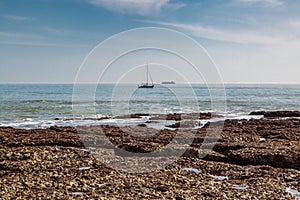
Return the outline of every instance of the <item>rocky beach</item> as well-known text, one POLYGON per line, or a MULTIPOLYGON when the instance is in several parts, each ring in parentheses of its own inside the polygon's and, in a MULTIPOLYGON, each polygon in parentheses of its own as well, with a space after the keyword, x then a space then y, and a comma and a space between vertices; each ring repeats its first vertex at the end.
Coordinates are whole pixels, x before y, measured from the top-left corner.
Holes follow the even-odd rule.
MULTIPOLYGON (((300 199, 300 112, 292 111, 264 112, 250 112, 250 116, 258 115, 262 118, 238 119, 226 119, 222 125, 220 135, 208 135, 208 130, 218 129, 217 122, 209 122, 200 125, 195 119, 209 119, 213 117, 210 113, 190 114, 192 121, 179 114, 159 115, 149 117, 149 121, 133 126, 120 127, 105 125, 82 127, 65 127, 53 126, 49 128, 28 130, 5 127, 0 127, 0 199, 142 199, 300 199), (179 141, 191 140, 190 146, 185 146, 184 152, 171 163, 156 170, 146 173, 130 173, 115 169, 109 161, 109 156, 127 156, 117 149, 132 153, 146 154, 138 158, 147 161, 147 153, 159 150, 175 138, 179 141), (147 125, 161 119, 174 120, 175 123, 161 130, 153 129, 147 125), (180 137, 176 138, 179 129, 181 133, 180 137), (109 143, 118 148, 111 148, 109 143)), ((144 114, 134 114, 122 118, 141 118, 144 114)), ((161 157, 159 161, 163 163, 165 158, 161 157)), ((172 150, 178 150, 175 146, 168 153, 172 150)))

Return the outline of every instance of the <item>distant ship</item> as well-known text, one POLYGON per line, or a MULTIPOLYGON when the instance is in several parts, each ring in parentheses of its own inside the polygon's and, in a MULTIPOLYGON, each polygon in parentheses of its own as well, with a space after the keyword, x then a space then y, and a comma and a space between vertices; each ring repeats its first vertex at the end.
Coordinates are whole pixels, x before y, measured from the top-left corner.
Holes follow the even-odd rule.
POLYGON ((165 81, 161 82, 161 84, 175 84, 175 82, 173 81, 165 81))
POLYGON ((152 79, 150 73, 149 75, 148 62, 147 65, 147 70, 146 75, 147 79, 146 77, 147 82, 137 86, 139 87, 137 88, 153 88, 154 86, 152 79), (148 83, 148 78, 150 74, 151 84, 148 83))

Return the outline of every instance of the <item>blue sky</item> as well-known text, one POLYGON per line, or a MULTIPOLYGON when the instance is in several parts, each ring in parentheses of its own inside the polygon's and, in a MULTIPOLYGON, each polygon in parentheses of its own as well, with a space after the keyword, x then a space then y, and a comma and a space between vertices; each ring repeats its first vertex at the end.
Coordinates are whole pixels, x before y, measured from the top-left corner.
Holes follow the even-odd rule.
POLYGON ((206 49, 218 67, 223 78, 224 82, 279 83, 300 83, 300 1, 295 0, 185 0, 36 0, 12 0, 0 2, 0 83, 44 82, 65 83, 72 83, 81 64, 89 52, 99 43, 112 35, 129 29, 149 26, 170 28, 184 33, 196 40, 206 49))

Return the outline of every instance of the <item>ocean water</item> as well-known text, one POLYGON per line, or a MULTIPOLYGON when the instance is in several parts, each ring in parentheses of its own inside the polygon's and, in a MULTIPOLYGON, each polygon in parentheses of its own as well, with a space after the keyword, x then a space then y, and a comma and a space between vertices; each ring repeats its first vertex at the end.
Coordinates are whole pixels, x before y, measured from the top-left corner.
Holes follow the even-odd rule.
MULTIPOLYGON (((279 110, 300 110, 300 85, 275 85, 271 84, 267 85, 225 85, 225 89, 226 99, 219 98, 218 94, 214 96, 216 102, 225 100, 226 107, 222 104, 221 108, 213 106, 211 94, 206 85, 183 85, 179 84, 171 85, 161 85, 157 84, 153 89, 138 89, 136 84, 127 84, 121 85, 105 84, 99 85, 95 91, 90 92, 91 85, 81 85, 82 92, 79 99, 72 99, 73 95, 73 84, 0 84, 0 126, 10 126, 20 128, 42 128, 54 125, 64 126, 67 125, 86 125, 98 123, 109 124, 115 122, 111 119, 101 120, 92 119, 107 116, 112 117, 132 113, 170 113, 215 112, 224 115, 226 118, 247 116, 251 111, 264 110, 270 111, 279 110), (73 113, 72 106, 77 109, 81 108, 80 112, 73 113), (92 94, 93 96, 92 100, 85 98, 92 94)), ((140 122, 144 122, 147 118, 140 119, 131 119, 123 123, 135 124, 140 122)))

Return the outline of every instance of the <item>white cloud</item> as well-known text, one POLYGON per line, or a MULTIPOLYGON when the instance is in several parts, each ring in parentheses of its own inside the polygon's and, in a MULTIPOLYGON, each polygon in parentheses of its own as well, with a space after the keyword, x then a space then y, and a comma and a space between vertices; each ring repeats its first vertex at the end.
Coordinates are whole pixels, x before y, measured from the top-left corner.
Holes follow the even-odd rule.
POLYGON ((289 83, 299 83, 300 63, 299 57, 300 47, 300 19, 286 20, 278 21, 270 26, 263 26, 264 24, 254 29, 249 29, 241 27, 232 28, 228 29, 216 26, 204 26, 200 24, 162 22, 152 21, 143 21, 146 22, 161 25, 179 30, 194 36, 214 40, 214 43, 208 42, 201 43, 209 53, 211 57, 217 65, 225 82, 249 82, 264 83, 268 82, 289 83))
POLYGON ((55 28, 47 26, 45 26, 44 28, 43 26, 43 31, 44 31, 49 34, 59 36, 69 35, 74 34, 74 32, 67 30, 55 28))
POLYGON ((180 23, 174 23, 154 21, 147 21, 145 22, 161 25, 178 28, 189 32, 193 35, 195 36, 213 40, 225 42, 230 42, 242 44, 279 44, 284 43, 286 42, 286 38, 281 35, 276 35, 269 32, 267 33, 263 33, 256 30, 257 31, 243 30, 228 30, 211 27, 204 26, 200 25, 196 25, 180 23))
POLYGON ((258 27, 252 30, 243 28, 228 29, 224 28, 190 24, 186 23, 175 23, 148 21, 148 23, 157 24, 177 29, 194 36, 208 39, 216 41, 216 43, 205 43, 209 53, 219 67, 222 75, 225 82, 280 82, 284 83, 295 82, 299 83, 299 79, 298 75, 300 71, 299 67, 300 65, 299 57, 300 47, 300 20, 287 20, 279 21, 271 26, 267 27, 264 26, 258 27))
POLYGON ((10 35, 9 33, 5 32, 0 32, 0 37, 5 36, 6 37, 10 35))
POLYGON ((91 46, 91 45, 73 44, 56 43, 52 42, 34 41, 4 41, 0 40, 0 44, 12 45, 25 46, 46 46, 65 47, 75 47, 75 48, 79 47, 83 47, 90 48, 91 46))
MULTIPOLYGON (((56 39, 51 38, 47 37, 44 35, 31 33, 11 32, 0 32, 0 44, 12 45, 31 46, 47 46, 68 47, 90 47, 91 45, 67 42, 60 42, 56 39)), ((53 30, 49 29, 54 32, 54 28, 53 30)), ((53 33, 51 32, 51 34, 55 34, 53 33)), ((57 33, 60 34, 60 32, 57 33)))
POLYGON ((176 10, 186 5, 182 3, 171 3, 170 0, 88 0, 88 2, 94 5, 99 6, 111 11, 123 13, 136 14, 145 16, 152 15, 159 13, 162 8, 164 7, 168 8, 172 10, 176 10))
POLYGON ((23 16, 11 15, 6 15, 3 17, 7 19, 7 20, 19 22, 32 20, 33 18, 23 16))
POLYGON ((268 7, 274 7, 282 5, 285 3, 285 0, 236 0, 234 1, 239 3, 253 5, 268 7))
POLYGON ((181 2, 177 2, 175 3, 169 3, 164 5, 165 7, 166 8, 172 10, 177 10, 181 8, 186 6, 187 5, 181 2))
POLYGON ((10 32, 0 32, 0 39, 6 37, 4 38, 13 37, 21 37, 25 34, 10 32))

